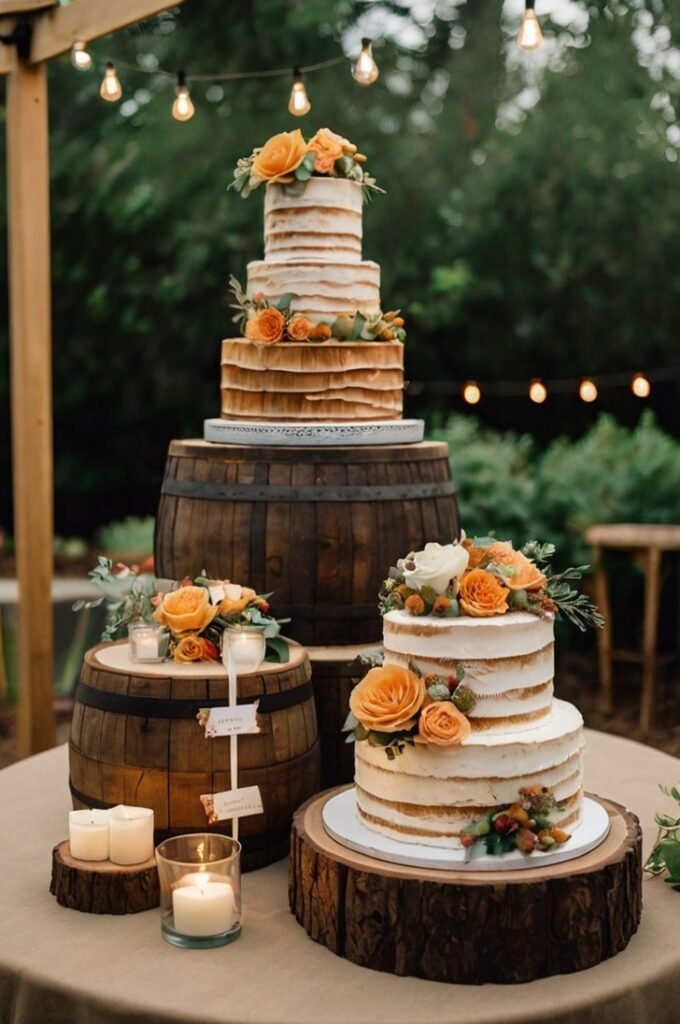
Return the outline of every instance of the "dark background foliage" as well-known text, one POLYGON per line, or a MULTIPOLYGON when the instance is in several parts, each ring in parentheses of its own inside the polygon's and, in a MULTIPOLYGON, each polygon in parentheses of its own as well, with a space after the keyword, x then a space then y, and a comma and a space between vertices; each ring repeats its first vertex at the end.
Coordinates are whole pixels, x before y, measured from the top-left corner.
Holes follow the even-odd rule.
MULTIPOLYGON (((312 113, 300 123, 286 113, 289 79, 193 84, 197 116, 185 125, 171 120, 172 82, 123 68, 152 54, 163 67, 191 71, 262 69, 322 61, 354 46, 368 5, 342 0, 187 1, 182 9, 92 46, 99 64, 109 56, 118 63, 128 106, 104 104, 97 95, 101 71, 79 75, 65 56, 50 65, 56 499, 57 532, 90 534, 102 521, 155 511, 167 443, 171 437, 200 436, 204 416, 217 415, 219 340, 231 330, 226 284, 230 271, 244 279, 246 262, 261 256, 262 195, 244 201, 226 189, 236 159, 277 131, 327 125, 356 141, 386 192, 366 210, 364 254, 382 263, 384 308, 402 307, 408 319, 407 374, 415 382, 435 382, 407 396, 407 412, 440 424, 461 402, 447 380, 510 381, 678 366, 677 345, 680 299, 680 190, 678 186, 678 80, 658 59, 677 42, 679 1, 580 2, 589 15, 587 32, 574 32, 544 17, 544 29, 560 42, 542 75, 530 58, 516 59, 512 38, 518 23, 496 0, 442 1, 428 5, 377 3, 393 26, 375 48, 382 76, 368 91, 354 85, 344 64, 308 77, 312 113), (656 32, 649 56, 641 58, 635 38, 656 32)), ((596 409, 578 401, 574 394, 555 395, 541 408, 522 397, 487 396, 474 412, 485 425, 534 434, 542 444, 561 434, 579 435, 603 408, 633 427, 643 405, 624 387, 602 392, 596 409)), ((7 335, 5 316, 0 325, 0 525, 11 529, 7 335)), ((665 430, 680 435, 680 385, 672 381, 655 387, 649 402, 665 430)), ((5 246, 1 246, 0 279, 6 281, 5 246)), ((0 220, 7 223, 2 190, 0 220)))

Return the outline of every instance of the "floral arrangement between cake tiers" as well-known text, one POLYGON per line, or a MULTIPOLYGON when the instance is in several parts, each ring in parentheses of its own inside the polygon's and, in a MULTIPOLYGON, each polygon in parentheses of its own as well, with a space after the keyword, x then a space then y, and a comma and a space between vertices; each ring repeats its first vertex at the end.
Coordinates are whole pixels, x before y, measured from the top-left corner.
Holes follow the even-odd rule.
POLYGON ((131 625, 155 622, 168 633, 167 644, 168 654, 178 663, 220 660, 223 635, 226 629, 244 628, 261 631, 266 641, 266 660, 284 663, 290 658, 288 644, 279 636, 281 624, 291 620, 273 618, 268 598, 272 595, 258 595, 253 589, 225 580, 215 580, 200 576, 193 579, 186 577, 180 581, 156 578, 153 572, 153 558, 146 566, 114 564, 101 555, 96 566, 88 575, 102 590, 102 596, 94 601, 75 601, 74 610, 97 607, 105 601, 107 606, 106 625, 101 637, 103 642, 112 642, 125 637, 131 625))
POLYGON ((549 567, 555 547, 531 541, 518 551, 509 542, 491 538, 465 539, 449 545, 427 544, 422 551, 412 552, 391 569, 379 595, 384 631, 384 665, 373 667, 351 693, 347 728, 355 742, 355 774, 358 815, 368 828, 405 842, 455 848, 483 841, 491 854, 516 848, 528 853, 566 841, 581 819, 583 727, 581 715, 573 705, 553 698, 555 615, 563 615, 581 628, 603 624, 591 601, 572 586, 588 568, 583 566, 556 573, 549 567))
POLYGON ((299 130, 277 134, 237 165, 232 186, 245 195, 266 184, 264 211, 264 260, 249 262, 245 290, 234 276, 229 279, 241 337, 225 339, 222 344, 221 376, 222 418, 265 421, 347 422, 400 419, 403 401, 403 360, 404 320, 397 309, 382 312, 379 264, 362 259, 363 196, 379 189, 364 168, 366 158, 349 141, 323 127, 307 142, 299 130))

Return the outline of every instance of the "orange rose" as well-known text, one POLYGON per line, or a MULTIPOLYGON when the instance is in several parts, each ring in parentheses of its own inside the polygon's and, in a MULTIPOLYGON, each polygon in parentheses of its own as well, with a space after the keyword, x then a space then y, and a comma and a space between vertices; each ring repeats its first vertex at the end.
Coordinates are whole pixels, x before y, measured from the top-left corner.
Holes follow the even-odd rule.
POLYGON ((266 308, 256 313, 254 318, 249 319, 246 325, 246 336, 254 340, 266 343, 276 343, 282 340, 286 324, 283 314, 277 308, 266 308))
POLYGON ((268 140, 256 156, 252 166, 252 175, 255 179, 272 182, 290 183, 294 181, 294 172, 301 163, 307 151, 305 142, 300 129, 278 134, 268 140))
POLYGON ((199 637, 192 633, 182 636, 176 646, 173 655, 175 661, 182 663, 187 663, 202 660, 214 660, 219 658, 219 652, 216 646, 210 641, 204 638, 199 637))
POLYGON ((463 542, 463 547, 468 553, 469 558, 468 563, 468 569, 473 569, 478 568, 481 563, 487 556, 488 552, 488 548, 476 547, 472 539, 466 538, 463 542))
POLYGON ((355 687, 350 696, 350 709, 354 715, 366 728, 384 732, 394 732, 411 729, 415 724, 416 717, 426 695, 425 685, 423 679, 404 667, 392 664, 387 664, 380 668, 372 668, 360 683, 355 687))
POLYGON ((515 571, 512 575, 504 576, 504 583, 510 590, 519 590, 523 589, 532 590, 539 589, 545 585, 546 579, 544 575, 533 562, 528 559, 522 552, 514 550, 509 542, 496 542, 487 550, 491 562, 513 568, 515 571))
POLYGON ((316 154, 314 169, 321 174, 328 174, 332 172, 336 160, 343 155, 344 147, 350 145, 346 140, 327 129, 320 129, 310 141, 307 150, 316 154))
POLYGON ((154 613, 154 619, 169 628, 173 633, 178 634, 190 632, 200 632, 210 623, 218 612, 218 608, 210 604, 209 591, 204 587, 189 585, 167 593, 154 613))
POLYGON ((469 719, 448 700, 433 702, 423 709, 419 721, 419 735, 428 743, 444 746, 460 744, 472 731, 469 719))
POLYGON ((226 597, 219 603, 219 613, 221 616, 237 614, 243 611, 257 596, 256 592, 252 589, 247 587, 241 587, 241 592, 239 597, 226 597))
POLYGON ((303 315, 297 314, 288 322, 286 330, 289 338, 294 341, 304 341, 309 339, 312 333, 314 326, 308 318, 303 315))
POLYGON ((507 600, 508 591, 494 575, 482 569, 474 569, 464 574, 460 582, 459 597, 460 606, 464 613, 476 617, 487 617, 505 613, 508 609, 507 600))

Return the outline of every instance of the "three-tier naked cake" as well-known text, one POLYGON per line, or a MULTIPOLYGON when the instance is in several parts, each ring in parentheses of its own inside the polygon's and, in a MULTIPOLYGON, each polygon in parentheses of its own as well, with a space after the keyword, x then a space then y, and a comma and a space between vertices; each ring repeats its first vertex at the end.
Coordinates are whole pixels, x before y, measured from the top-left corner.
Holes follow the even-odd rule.
MULTIPOLYGON (((245 289, 232 277, 231 283, 240 335, 223 340, 221 352, 221 419, 245 424, 356 425, 402 423, 404 322, 398 310, 383 311, 380 294, 380 266, 362 255, 363 205, 368 193, 379 190, 365 168, 365 157, 347 140, 324 128, 306 142, 299 130, 275 136, 237 165, 233 184, 244 196, 264 184, 264 259, 248 263, 245 289)), ((419 440, 423 430, 419 424, 413 437, 397 432, 386 440, 419 440)))
POLYGON ((562 610, 581 625, 597 624, 600 616, 587 602, 576 605, 545 564, 552 549, 532 544, 521 553, 510 544, 489 539, 443 546, 432 544, 400 561, 384 584, 381 599, 384 616, 384 665, 371 669, 351 695, 349 725, 355 732, 356 809, 362 823, 370 830, 405 843, 454 849, 485 841, 489 852, 545 850, 568 841, 582 818, 583 719, 574 705, 554 698, 554 616, 562 610))

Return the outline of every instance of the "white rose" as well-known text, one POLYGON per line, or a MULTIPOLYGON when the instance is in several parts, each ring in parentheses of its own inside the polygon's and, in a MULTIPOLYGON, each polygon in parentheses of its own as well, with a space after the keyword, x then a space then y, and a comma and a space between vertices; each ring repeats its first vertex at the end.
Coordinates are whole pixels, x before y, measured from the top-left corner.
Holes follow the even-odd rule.
POLYGON ((415 569, 403 569, 406 586, 417 591, 426 586, 432 587, 438 596, 443 594, 453 579, 454 593, 458 591, 458 582, 468 563, 469 558, 468 553, 460 544, 441 545, 434 542, 426 543, 424 550, 413 553, 410 558, 415 562, 415 569))
POLYGON ((213 605, 221 603, 226 598, 237 602, 241 597, 243 587, 239 585, 231 583, 225 580, 209 580, 208 585, 211 601, 213 605))

